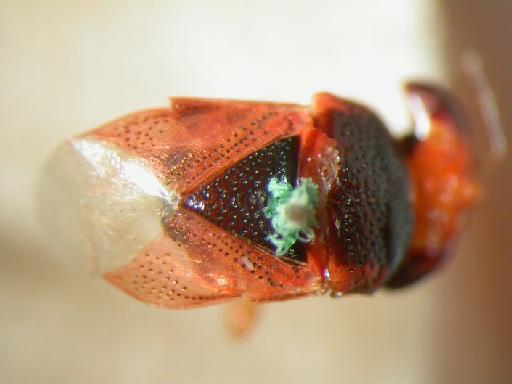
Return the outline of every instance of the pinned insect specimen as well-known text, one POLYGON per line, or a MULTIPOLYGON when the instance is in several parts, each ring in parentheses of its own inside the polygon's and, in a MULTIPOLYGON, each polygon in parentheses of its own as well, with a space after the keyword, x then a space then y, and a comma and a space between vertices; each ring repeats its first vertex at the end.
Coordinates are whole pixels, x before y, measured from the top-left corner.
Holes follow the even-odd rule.
POLYGON ((370 293, 381 287, 404 287, 420 279, 441 265, 458 234, 460 215, 472 205, 479 190, 472 176, 472 158, 454 100, 445 92, 431 85, 413 83, 406 85, 406 97, 415 123, 413 134, 401 139, 393 139, 379 118, 365 106, 325 93, 315 94, 311 106, 258 102, 173 98, 170 107, 136 112, 67 141, 54 153, 46 168, 41 188, 41 208, 46 225, 73 257, 78 253, 88 257, 105 279, 135 298, 165 308, 194 308, 242 297, 254 302, 269 302, 322 294, 370 293))

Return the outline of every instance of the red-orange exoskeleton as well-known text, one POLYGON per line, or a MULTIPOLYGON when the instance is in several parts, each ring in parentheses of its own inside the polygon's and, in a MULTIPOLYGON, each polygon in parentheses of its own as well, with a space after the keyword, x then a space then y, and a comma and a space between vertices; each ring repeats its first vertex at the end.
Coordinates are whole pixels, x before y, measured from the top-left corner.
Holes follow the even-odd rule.
POLYGON ((457 233, 460 214, 474 202, 477 190, 471 175, 471 159, 453 101, 445 92, 427 85, 411 84, 405 88, 415 125, 412 135, 395 141, 375 114, 363 106, 323 92, 314 96, 311 107, 288 104, 180 98, 171 99, 170 107, 134 113, 68 141, 52 158, 43 187, 46 215, 54 217, 49 226, 80 253, 92 256, 93 264, 109 282, 142 301, 167 308, 192 308, 244 297, 255 302, 277 301, 329 292, 334 295, 353 292, 368 293, 382 287, 403 287, 416 281, 439 266, 457 233), (58 207, 64 207, 68 216, 60 216, 58 207))

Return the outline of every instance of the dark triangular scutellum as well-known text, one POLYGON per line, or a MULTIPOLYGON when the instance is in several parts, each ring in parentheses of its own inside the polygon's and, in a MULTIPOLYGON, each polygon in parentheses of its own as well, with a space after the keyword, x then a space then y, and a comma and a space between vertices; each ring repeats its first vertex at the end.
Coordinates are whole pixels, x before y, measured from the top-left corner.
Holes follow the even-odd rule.
MULTIPOLYGON (((243 238, 274 253, 274 245, 267 239, 273 232, 270 220, 265 217, 264 210, 268 203, 269 195, 267 187, 272 178, 288 182, 293 186, 297 186, 299 147, 299 137, 289 137, 270 144, 246 157, 220 175, 203 184, 184 199, 184 206, 206 218, 209 222, 213 223, 235 235, 243 238)), ((285 256, 298 261, 304 261, 305 255, 303 244, 297 242, 285 256)))

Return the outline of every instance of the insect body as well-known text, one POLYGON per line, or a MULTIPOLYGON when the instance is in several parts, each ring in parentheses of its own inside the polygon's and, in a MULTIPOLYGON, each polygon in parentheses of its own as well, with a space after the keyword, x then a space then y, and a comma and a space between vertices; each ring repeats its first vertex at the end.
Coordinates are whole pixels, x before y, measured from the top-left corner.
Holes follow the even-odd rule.
POLYGON ((408 285, 437 267, 456 233, 461 212, 473 202, 477 191, 470 174, 471 160, 450 98, 438 88, 412 83, 406 89, 416 126, 414 135, 394 141, 376 115, 362 106, 323 92, 314 96, 311 107, 288 104, 173 98, 170 107, 134 113, 71 140, 58 150, 47 167, 42 189, 44 215, 51 231, 59 233, 74 251, 91 256, 95 266, 109 282, 142 301, 169 308, 189 308, 213 304, 242 296, 256 302, 276 301, 329 292, 333 295, 356 292, 367 293, 383 286, 398 287, 408 285))

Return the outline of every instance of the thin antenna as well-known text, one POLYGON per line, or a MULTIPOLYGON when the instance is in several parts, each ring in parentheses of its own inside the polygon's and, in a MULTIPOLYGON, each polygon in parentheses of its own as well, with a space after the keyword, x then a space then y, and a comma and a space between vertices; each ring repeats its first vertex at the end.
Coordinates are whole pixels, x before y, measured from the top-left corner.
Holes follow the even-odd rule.
POLYGON ((480 113, 483 120, 489 143, 491 159, 497 162, 502 160, 507 156, 508 150, 508 145, 501 121, 499 112, 496 101, 495 95, 485 73, 480 55, 473 51, 468 51, 463 54, 461 62, 462 68, 471 81, 476 91, 477 100, 480 107, 480 113))

